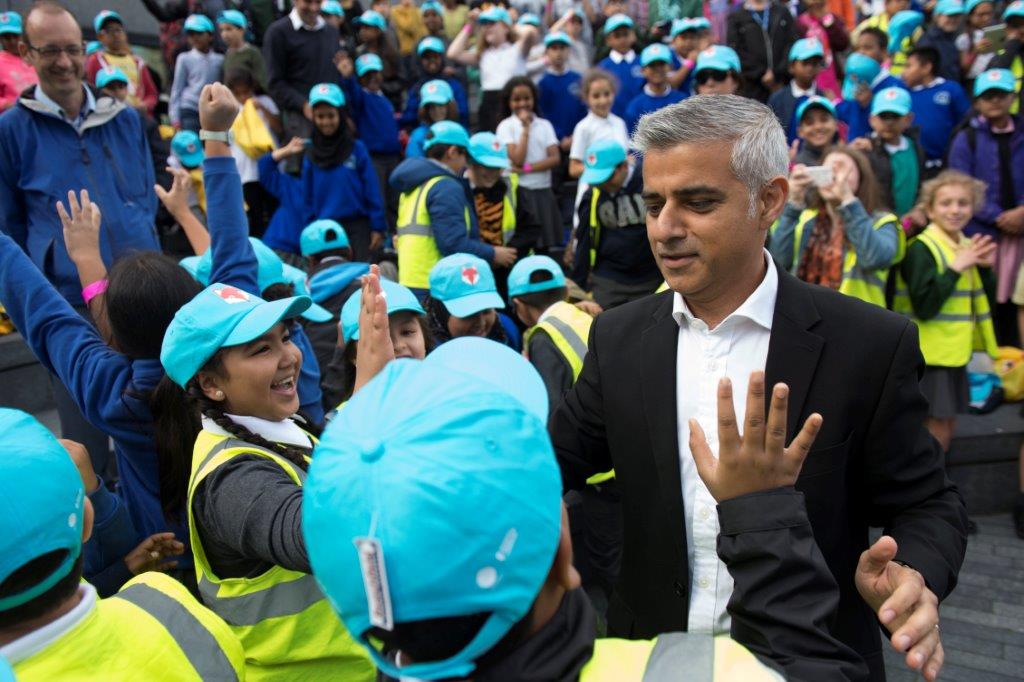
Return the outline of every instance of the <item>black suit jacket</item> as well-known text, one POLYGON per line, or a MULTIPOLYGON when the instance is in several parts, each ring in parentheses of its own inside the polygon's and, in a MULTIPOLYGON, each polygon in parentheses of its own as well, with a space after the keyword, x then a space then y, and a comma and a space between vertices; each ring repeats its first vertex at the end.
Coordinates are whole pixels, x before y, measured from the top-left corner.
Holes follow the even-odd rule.
MULTIPOLYGON (((945 474, 943 454, 923 426, 928 406, 917 385, 923 368, 916 327, 908 319, 832 291, 801 282, 780 269, 778 293, 766 364, 767 386, 784 381, 790 389, 787 438, 792 438, 809 414, 819 411, 825 419, 795 487, 804 493, 815 538, 841 591, 833 633, 863 656, 876 679, 884 679, 878 621, 856 590, 853 578, 859 554, 868 547, 868 526, 882 527, 900 543, 897 559, 917 569, 940 600, 953 589, 966 547, 966 510, 961 496, 945 474)), ((644 639, 662 632, 686 630, 690 591, 677 431, 676 392, 678 326, 672 316, 672 292, 661 293, 603 313, 593 324, 588 355, 578 382, 552 414, 551 430, 566 489, 581 488, 587 476, 614 467, 623 499, 624 541, 621 574, 607 614, 610 635, 644 639)), ((800 608, 799 595, 793 595, 795 608, 800 608)))

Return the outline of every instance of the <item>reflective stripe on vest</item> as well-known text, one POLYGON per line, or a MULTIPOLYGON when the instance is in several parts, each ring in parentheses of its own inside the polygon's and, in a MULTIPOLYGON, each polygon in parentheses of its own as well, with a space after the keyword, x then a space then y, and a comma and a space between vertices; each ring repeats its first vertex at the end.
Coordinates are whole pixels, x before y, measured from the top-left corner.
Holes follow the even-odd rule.
POLYGON ((507 246, 511 240, 515 232, 517 224, 517 219, 518 197, 517 192, 519 184, 519 178, 518 174, 512 174, 507 177, 506 191, 503 200, 502 227, 502 236, 503 244, 507 246))
POLYGON ((590 231, 590 265, 592 269, 596 261, 598 245, 600 237, 601 228, 597 215, 597 207, 600 191, 595 187, 591 187, 592 195, 590 209, 590 219, 589 223, 590 231))
MULTIPOLYGON (((842 293, 885 308, 885 288, 889 269, 867 270, 860 268, 857 264, 857 255, 855 249, 847 242, 844 248, 842 278, 838 291, 842 293)), ((793 258, 792 273, 798 272, 802 252, 804 231, 807 225, 818 216, 818 209, 805 209, 800 215, 794 231, 793 258)), ((892 224, 897 232, 897 249, 892 264, 900 262, 905 254, 906 243, 905 234, 898 224, 896 216, 890 213, 886 213, 874 221, 872 226, 875 231, 892 224)))
MULTIPOLYGON (((429 191, 439 182, 447 176, 437 175, 417 188, 400 194, 398 209, 395 246, 398 255, 399 275, 399 283, 408 287, 423 289, 429 288, 429 273, 432 268, 442 257, 436 242, 426 201, 429 191)), ((467 235, 471 233, 471 220, 468 205, 464 212, 467 235)))
POLYGON ((587 342, 593 318, 573 305, 561 300, 549 307, 539 323, 525 332, 524 347, 528 351, 530 338, 539 330, 544 330, 551 339, 556 348, 571 368, 574 382, 579 376, 587 350, 587 342))
MULTIPOLYGON (((968 364, 973 350, 983 350, 993 357, 997 355, 997 346, 987 297, 981 284, 980 274, 975 266, 961 273, 957 280, 955 289, 943 303, 937 315, 927 320, 921 320, 915 317, 906 282, 900 275, 893 309, 911 317, 918 327, 921 351, 927 366, 960 367, 968 364)), ((916 239, 927 247, 935 262, 939 275, 946 271, 956 255, 952 245, 941 229, 930 224, 916 239)))
POLYGON ((192 666, 203 680, 228 680, 239 679, 235 669, 217 640, 210 632, 191 612, 175 599, 148 585, 137 583, 127 587, 115 595, 112 599, 122 599, 149 613, 164 627, 188 659, 192 666))
POLYGON ((194 494, 199 484, 213 471, 239 455, 263 457, 278 465, 296 485, 302 486, 307 476, 304 470, 276 452, 203 430, 197 439, 194 451, 187 506, 190 533, 200 594, 207 605, 227 622, 241 641, 246 653, 246 674, 249 679, 286 676, 295 679, 318 679, 327 676, 348 680, 370 681, 374 679, 373 667, 365 650, 353 640, 320 590, 312 575, 275 565, 255 577, 235 578, 218 578, 207 558, 193 515, 194 494))
POLYGON ((1024 79, 1024 60, 1019 53, 1011 64, 1010 69, 1015 78, 1015 92, 1018 96, 1014 98, 1010 111, 1012 115, 1018 114, 1020 110, 1022 83, 1024 79))

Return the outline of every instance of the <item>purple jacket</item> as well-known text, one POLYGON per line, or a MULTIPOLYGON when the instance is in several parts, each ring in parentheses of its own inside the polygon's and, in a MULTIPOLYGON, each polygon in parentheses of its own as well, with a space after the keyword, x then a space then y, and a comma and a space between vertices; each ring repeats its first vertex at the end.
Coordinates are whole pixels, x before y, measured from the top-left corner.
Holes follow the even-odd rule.
MULTIPOLYGON (((966 231, 970 234, 980 232, 996 236, 995 218, 1004 211, 1001 206, 1001 186, 998 159, 998 145, 986 120, 976 116, 969 124, 973 131, 973 150, 971 142, 971 130, 964 129, 957 133, 951 146, 949 157, 949 167, 966 173, 986 183, 987 187, 984 203, 975 213, 971 223, 966 231)), ((1024 203, 1024 119, 1015 116, 1011 144, 1011 166, 1014 183, 1014 194, 1018 206, 1024 203)))

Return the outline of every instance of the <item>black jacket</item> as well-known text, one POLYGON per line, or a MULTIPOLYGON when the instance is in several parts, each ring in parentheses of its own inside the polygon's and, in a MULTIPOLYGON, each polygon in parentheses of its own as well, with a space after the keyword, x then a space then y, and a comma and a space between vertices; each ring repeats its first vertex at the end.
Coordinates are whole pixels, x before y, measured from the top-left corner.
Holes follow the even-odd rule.
MULTIPOLYGON (((860 553, 868 547, 868 527, 882 527, 900 543, 897 559, 917 569, 940 600, 953 589, 966 547, 966 514, 963 499, 945 474, 943 453, 923 426, 928 406, 918 386, 924 368, 915 325, 906 318, 824 288, 809 285, 780 270, 777 299, 765 371, 768 386, 785 381, 790 389, 787 433, 791 439, 809 414, 816 411, 824 416, 822 428, 795 487, 804 493, 814 536, 841 591, 834 634, 865 657, 874 679, 884 679, 878 620, 856 590, 853 577, 860 553)), ((621 574, 607 614, 610 634, 643 639, 662 632, 686 630, 690 590, 677 431, 676 357, 679 328, 672 316, 672 292, 664 292, 607 311, 595 319, 582 374, 551 417, 552 437, 567 489, 580 489, 589 475, 615 468, 624 510, 624 543, 621 574)))
POLYGON ((749 11, 741 6, 727 18, 727 45, 735 50, 739 56, 744 82, 738 94, 753 98, 763 103, 767 101, 770 92, 760 81, 766 70, 772 69, 776 83, 783 84, 788 81, 788 53, 797 36, 795 22, 787 7, 771 1, 767 33, 749 11))

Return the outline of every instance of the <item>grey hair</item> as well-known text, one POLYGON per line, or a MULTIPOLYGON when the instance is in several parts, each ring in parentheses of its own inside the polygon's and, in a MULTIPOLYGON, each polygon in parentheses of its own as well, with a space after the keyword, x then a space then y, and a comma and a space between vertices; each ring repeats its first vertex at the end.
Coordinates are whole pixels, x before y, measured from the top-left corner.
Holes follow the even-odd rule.
POLYGON ((681 144, 720 142, 733 142, 730 163, 731 172, 748 188, 749 206, 748 211, 751 216, 755 214, 757 197, 761 189, 776 177, 788 175, 789 157, 785 134, 771 109, 755 100, 734 95, 697 95, 643 116, 640 120, 632 139, 632 146, 642 154, 652 151, 664 151, 681 144))

